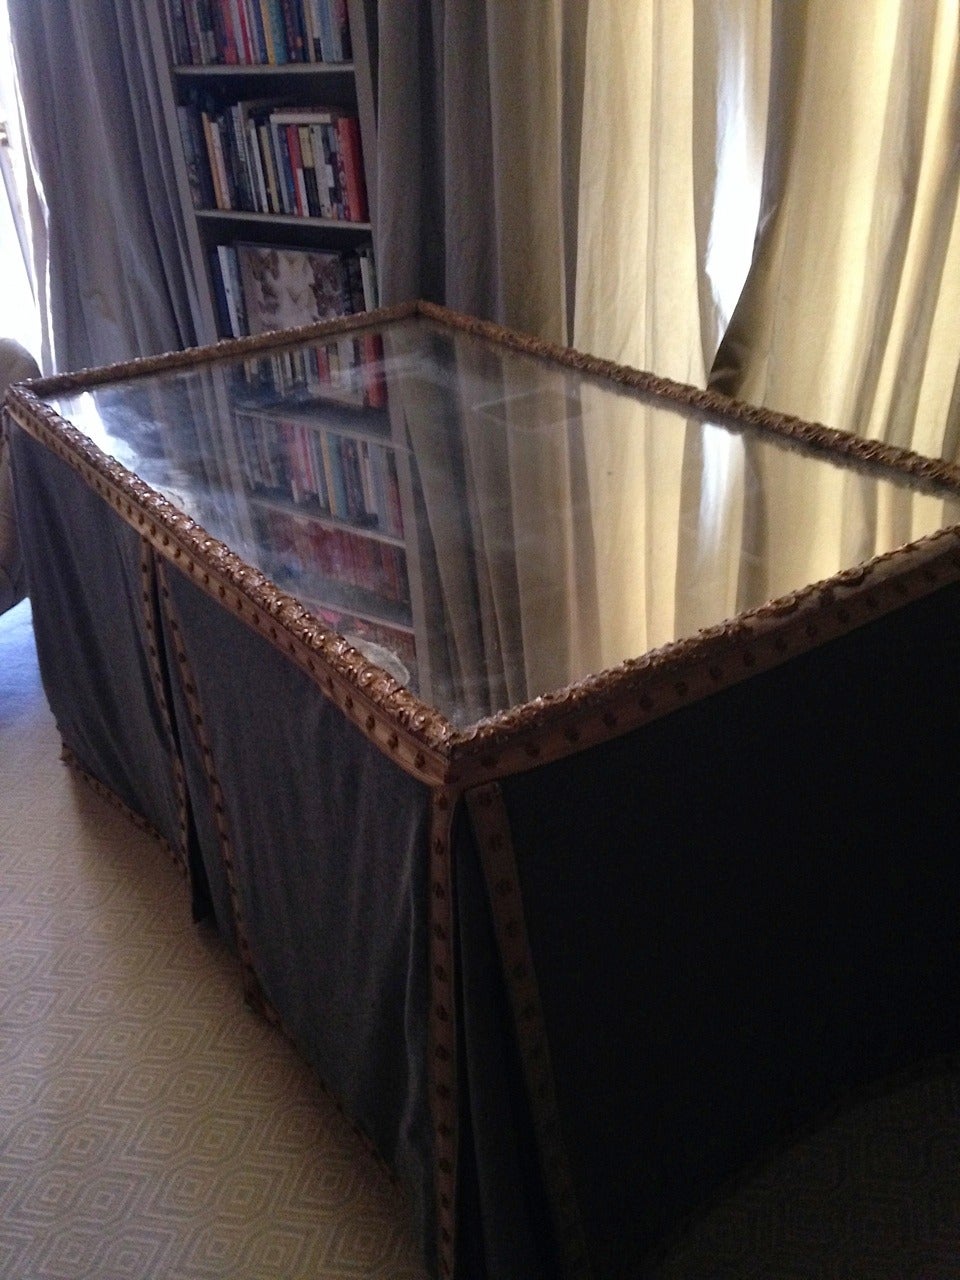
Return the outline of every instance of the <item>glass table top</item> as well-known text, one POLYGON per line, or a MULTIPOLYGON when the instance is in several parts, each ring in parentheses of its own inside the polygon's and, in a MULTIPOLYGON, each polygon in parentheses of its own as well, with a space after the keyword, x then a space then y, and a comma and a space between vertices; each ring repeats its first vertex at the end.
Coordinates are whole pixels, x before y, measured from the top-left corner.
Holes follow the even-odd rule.
POLYGON ((384 668, 458 727, 558 689, 960 521, 958 496, 889 472, 803 449, 767 432, 724 421, 420 316, 241 358, 215 353, 208 362, 92 387, 47 401, 67 420, 384 668))

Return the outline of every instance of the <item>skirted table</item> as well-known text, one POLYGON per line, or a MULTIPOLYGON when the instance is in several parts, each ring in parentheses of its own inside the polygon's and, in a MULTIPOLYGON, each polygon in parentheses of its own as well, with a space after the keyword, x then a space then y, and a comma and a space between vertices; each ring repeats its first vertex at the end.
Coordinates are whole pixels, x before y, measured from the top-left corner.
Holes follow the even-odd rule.
POLYGON ((666 1237, 749 1162, 852 1090, 960 1045, 960 877, 955 816, 960 750, 960 476, 956 468, 559 349, 421 303, 314 327, 17 387, 7 399, 18 511, 43 679, 69 762, 155 829, 182 864, 196 916, 210 913, 235 948, 250 1000, 281 1024, 408 1188, 428 1267, 456 1277, 637 1277, 666 1237))

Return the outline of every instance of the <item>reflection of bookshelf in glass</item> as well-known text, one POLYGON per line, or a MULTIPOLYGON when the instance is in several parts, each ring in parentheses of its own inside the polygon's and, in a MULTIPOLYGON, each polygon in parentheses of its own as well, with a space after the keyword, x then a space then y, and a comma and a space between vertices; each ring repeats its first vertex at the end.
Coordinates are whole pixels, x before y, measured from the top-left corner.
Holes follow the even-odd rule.
POLYGON ((420 681, 404 493, 405 448, 392 436, 379 338, 371 334, 345 335, 327 341, 274 350, 244 362, 229 395, 232 445, 254 541, 270 551, 262 567, 276 584, 300 600, 311 612, 413 690, 420 691, 420 681))
POLYGON ((307 323, 376 306, 372 237, 376 186, 371 165, 375 152, 375 111, 369 47, 374 24, 367 0, 145 0, 163 98, 164 114, 187 232, 191 274, 196 283, 195 320, 200 342, 307 323), (287 253, 281 276, 291 285, 282 314, 249 325, 236 253, 239 244, 287 253), (344 277, 336 300, 329 291, 321 303, 304 296, 302 309, 296 310, 294 285, 314 264, 296 256, 322 254, 344 277))

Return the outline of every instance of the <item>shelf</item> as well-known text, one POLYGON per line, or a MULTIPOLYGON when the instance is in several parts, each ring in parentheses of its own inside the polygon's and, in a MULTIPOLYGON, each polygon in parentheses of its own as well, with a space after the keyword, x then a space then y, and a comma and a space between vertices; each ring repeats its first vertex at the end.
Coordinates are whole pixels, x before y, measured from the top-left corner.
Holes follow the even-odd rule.
POLYGON ((179 65, 171 67, 172 73, 179 77, 216 77, 242 75, 271 76, 282 75, 312 76, 319 75, 353 75, 355 70, 354 62, 350 61, 341 63, 303 62, 280 64, 201 64, 179 65))
POLYGON ((283 214, 261 213, 242 210, 194 209, 197 220, 212 221, 226 220, 274 226, 286 226, 296 228, 306 227, 339 233, 354 234, 372 234, 372 226, 371 222, 357 222, 344 219, 330 219, 283 214))
POLYGON ((247 495, 250 502, 264 509, 278 511, 285 515, 304 520, 331 529, 348 533, 405 550, 406 545, 404 537, 384 532, 375 526, 367 526, 340 519, 322 510, 318 504, 297 503, 292 500, 257 492, 252 492, 247 495))

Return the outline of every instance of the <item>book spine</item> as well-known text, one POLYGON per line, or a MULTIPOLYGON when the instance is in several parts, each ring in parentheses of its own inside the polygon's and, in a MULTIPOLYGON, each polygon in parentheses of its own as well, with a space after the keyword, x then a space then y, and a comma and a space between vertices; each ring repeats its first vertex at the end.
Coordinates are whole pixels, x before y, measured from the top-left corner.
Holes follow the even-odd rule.
POLYGON ((335 203, 336 217, 342 220, 348 220, 346 169, 344 157, 341 148, 339 135, 335 122, 329 126, 329 133, 331 153, 331 161, 333 165, 336 194, 335 203))
POLYGON ((285 129, 290 160, 290 165, 293 182, 293 191, 295 202, 294 212, 301 217, 307 216, 308 209, 299 137, 299 128, 294 124, 287 124, 285 129))
POLYGON ((256 61, 246 5, 246 0, 231 0, 234 16, 234 21, 239 37, 238 48, 240 52, 240 61, 245 65, 251 65, 256 61))
POLYGON ((248 118, 246 125, 246 151, 251 172, 253 185, 254 205, 255 211, 263 213, 269 212, 266 181, 262 157, 259 142, 258 130, 255 120, 248 118))
POLYGON ((339 51, 339 61, 349 61, 352 57, 352 42, 349 23, 349 13, 347 0, 328 0, 333 9, 333 19, 339 51))
POLYGON ((290 215, 296 211, 293 201, 292 178, 290 171, 290 158, 287 145, 285 127, 278 125, 275 119, 271 117, 270 125, 277 176, 277 184, 281 207, 280 212, 290 215))
POLYGON ((346 189, 346 204, 349 220, 364 222, 367 217, 367 202, 362 160, 361 143, 358 118, 350 116, 337 117, 336 124, 340 154, 343 158, 343 167, 346 189))
POLYGON ((231 106, 226 117, 230 128, 230 152, 234 177, 234 183, 237 193, 237 205, 240 210, 255 211, 256 207, 253 192, 253 180, 248 162, 242 105, 238 103, 231 106))
POLYGON ((336 54, 333 37, 333 28, 332 15, 326 0, 316 0, 316 9, 320 34, 321 60, 325 62, 334 62, 338 61, 336 54))
POLYGON ((266 64, 271 65, 277 65, 277 59, 273 36, 273 28, 270 10, 270 0, 256 0, 260 11, 260 17, 266 54, 266 64))
POLYGON ((200 43, 200 62, 204 65, 212 65, 218 62, 218 51, 214 26, 214 16, 213 12, 215 0, 194 0, 200 43))
POLYGON ((222 160, 217 143, 217 134, 213 118, 209 112, 204 111, 201 117, 209 164, 214 192, 215 205, 216 209, 229 209, 226 193, 226 181, 225 176, 222 172, 222 160))
POLYGON ((287 64, 290 60, 286 43, 285 26, 279 0, 268 0, 268 9, 270 17, 271 27, 277 64, 287 64))
POLYGON ((325 153, 321 126, 313 122, 309 127, 311 151, 314 163, 314 174, 317 190, 317 197, 319 216, 327 218, 332 217, 332 206, 330 198, 329 181, 329 168, 325 153))
POLYGON ((306 61, 302 25, 300 17, 298 0, 280 0, 280 5, 283 18, 284 30, 288 53, 289 61, 294 62, 306 61))
POLYGON ((202 208, 202 199, 200 177, 200 158, 197 154, 191 116, 191 107, 179 104, 176 109, 182 148, 193 208, 202 208))
POLYGON ((257 127, 267 191, 267 201, 266 212, 282 213, 282 206, 278 186, 277 175, 272 133, 267 123, 261 122, 257 127))
POLYGON ((378 297, 373 247, 372 245, 364 245, 358 249, 357 254, 360 266, 365 310, 375 310, 378 305, 378 297))
POLYGON ((169 0, 165 7, 169 44, 172 51, 174 60, 177 65, 189 64, 192 60, 186 17, 183 0, 169 0))
POLYGON ((298 129, 304 183, 306 190, 308 212, 311 217, 321 217, 315 161, 313 152, 311 131, 309 125, 300 125, 298 129))
POLYGON ((225 300, 226 309, 229 322, 229 336, 236 337, 242 336, 239 310, 234 285, 234 277, 230 265, 231 247, 226 245, 219 245, 216 249, 225 300))
POLYGON ((248 27, 250 31, 253 54, 253 60, 256 65, 263 65, 268 61, 262 17, 259 0, 243 0, 246 10, 248 27))
POLYGON ((217 317, 219 334, 223 337, 232 336, 232 325, 218 250, 218 246, 209 250, 209 264, 217 317))
POLYGON ((301 0, 301 14, 305 47, 305 60, 309 62, 317 61, 315 38, 313 7, 310 0, 301 0))
POLYGON ((216 61, 221 64, 230 65, 238 65, 238 55, 235 37, 230 25, 230 0, 210 0, 210 4, 216 61))

